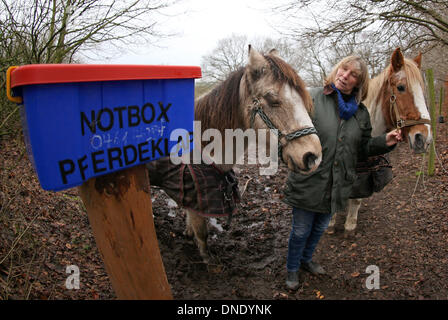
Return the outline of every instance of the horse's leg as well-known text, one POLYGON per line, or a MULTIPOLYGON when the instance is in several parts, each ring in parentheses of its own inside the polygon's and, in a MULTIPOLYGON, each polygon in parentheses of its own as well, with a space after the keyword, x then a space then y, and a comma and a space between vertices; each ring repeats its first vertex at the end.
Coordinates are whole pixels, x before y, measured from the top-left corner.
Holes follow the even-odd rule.
POLYGON ((192 214, 191 215, 187 209, 186 212, 186 226, 185 230, 183 234, 188 237, 191 238, 193 237, 194 233, 191 222, 190 217, 192 214))
POLYGON ((337 213, 334 213, 329 223, 329 225, 326 232, 328 234, 334 234, 335 230, 335 227, 337 219, 337 213))
POLYGON ((349 199, 347 209, 347 214, 346 221, 344 226, 346 235, 349 235, 353 233, 357 225, 357 220, 359 208, 360 208, 362 199, 349 199))
POLYGON ((190 210, 186 210, 187 214, 187 225, 186 230, 187 236, 190 232, 194 233, 196 242, 201 256, 206 264, 209 262, 210 257, 208 253, 207 242, 208 233, 207 228, 206 218, 198 215, 190 210))

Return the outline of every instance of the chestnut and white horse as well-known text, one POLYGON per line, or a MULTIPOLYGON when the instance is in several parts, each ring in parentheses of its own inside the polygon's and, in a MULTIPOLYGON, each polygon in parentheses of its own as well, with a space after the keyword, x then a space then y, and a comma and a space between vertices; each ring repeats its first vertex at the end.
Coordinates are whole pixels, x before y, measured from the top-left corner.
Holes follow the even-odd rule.
MULTIPOLYGON (((430 121, 430 116, 425 102, 424 93, 424 82, 421 73, 421 53, 413 60, 405 58, 398 47, 392 54, 390 65, 379 75, 371 80, 369 84, 368 96, 363 102, 369 111, 372 129, 372 136, 377 136, 385 133, 397 128, 401 128, 403 138, 409 141, 410 149, 417 153, 425 153, 432 140, 430 121)), ((344 227, 346 234, 351 234, 356 230, 358 214, 362 199, 350 199, 346 209, 346 219, 344 227)), ((329 225, 329 230, 333 229, 336 223, 337 214, 335 213, 329 225)))

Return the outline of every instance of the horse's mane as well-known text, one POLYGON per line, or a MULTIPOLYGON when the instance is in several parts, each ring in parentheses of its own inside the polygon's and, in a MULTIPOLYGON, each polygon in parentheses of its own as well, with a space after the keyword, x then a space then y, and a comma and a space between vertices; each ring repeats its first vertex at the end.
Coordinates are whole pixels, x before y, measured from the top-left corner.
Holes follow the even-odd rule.
POLYGON ((198 99, 195 104, 195 120, 201 121, 201 126, 202 130, 213 128, 223 131, 226 128, 237 128, 239 100, 239 92, 240 82, 245 70, 243 66, 236 71, 232 72, 229 77, 214 88, 207 94, 198 99))
MULTIPOLYGON (((245 71, 244 66, 239 69, 231 73, 228 78, 219 84, 207 94, 198 99, 195 104, 195 120, 201 121, 201 125, 202 131, 212 127, 222 132, 227 128, 236 128, 241 127, 238 111, 240 100, 240 83, 245 71)), ((264 56, 270 66, 274 80, 282 84, 288 84, 298 91, 302 98, 308 112, 312 112, 312 100, 303 81, 292 67, 281 59, 271 53, 264 56)), ((249 88, 247 88, 246 92, 249 92, 249 88)))
MULTIPOLYGON (((392 72, 392 65, 389 64, 387 68, 383 70, 383 72, 369 82, 369 86, 368 93, 367 97, 363 103, 366 105, 372 115, 376 108, 381 105, 382 94, 388 84, 389 78, 392 72)), ((404 70, 406 75, 409 90, 412 90, 412 84, 419 83, 424 91, 424 82, 420 70, 417 66, 413 60, 405 58, 404 70)))

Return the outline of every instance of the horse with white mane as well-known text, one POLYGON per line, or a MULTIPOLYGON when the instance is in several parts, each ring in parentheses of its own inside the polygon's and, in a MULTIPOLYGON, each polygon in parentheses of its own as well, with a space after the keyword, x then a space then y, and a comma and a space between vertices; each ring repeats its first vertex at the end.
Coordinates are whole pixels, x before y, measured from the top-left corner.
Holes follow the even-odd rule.
MULTIPOLYGON (((372 129, 372 136, 377 136, 397 128, 401 129, 403 138, 409 141, 410 149, 417 153, 425 153, 432 140, 430 116, 424 99, 424 82, 421 73, 421 54, 412 60, 404 57, 401 51, 398 47, 392 54, 390 65, 379 75, 369 82, 368 96, 363 102, 369 110, 372 129)), ((357 225, 358 212, 363 198, 370 196, 373 191, 360 196, 359 191, 364 188, 360 174, 355 182, 351 196, 346 209, 346 220, 344 228, 347 235, 353 233, 357 225)), ((337 216, 335 212, 329 226, 329 232, 331 233, 336 223, 337 216)))

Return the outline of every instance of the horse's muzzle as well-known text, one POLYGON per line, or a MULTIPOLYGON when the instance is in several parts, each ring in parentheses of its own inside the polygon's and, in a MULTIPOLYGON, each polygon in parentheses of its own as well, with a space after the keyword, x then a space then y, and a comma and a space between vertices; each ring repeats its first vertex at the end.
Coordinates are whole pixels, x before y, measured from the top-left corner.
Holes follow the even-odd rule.
POLYGON ((414 152, 416 154, 426 153, 427 150, 429 146, 430 142, 427 142, 423 134, 418 133, 414 136, 413 140, 409 135, 409 141, 410 147, 414 152))
POLYGON ((302 166, 296 163, 291 156, 288 156, 288 166, 292 171, 296 172, 305 173, 305 174, 310 172, 311 171, 316 168, 319 163, 319 157, 313 153, 312 152, 308 152, 303 155, 302 161, 303 165, 302 166))
POLYGON ((303 162, 305 166, 305 170, 308 171, 309 171, 315 167, 316 162, 318 158, 314 153, 309 152, 305 154, 303 158, 303 162))

